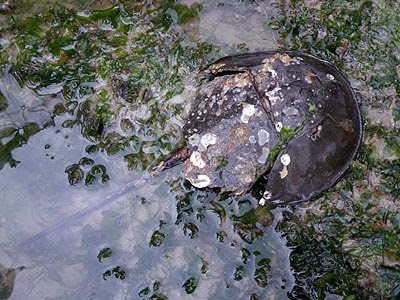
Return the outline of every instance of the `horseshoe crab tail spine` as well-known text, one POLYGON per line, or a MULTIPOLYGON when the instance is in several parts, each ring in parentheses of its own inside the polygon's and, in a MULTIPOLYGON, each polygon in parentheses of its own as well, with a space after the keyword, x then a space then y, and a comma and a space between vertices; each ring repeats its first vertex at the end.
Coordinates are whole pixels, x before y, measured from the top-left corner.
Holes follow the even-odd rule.
POLYGON ((54 232, 62 229, 76 221, 85 217, 91 214, 101 208, 118 199, 122 196, 132 191, 136 187, 135 182, 132 182, 120 189, 112 193, 102 200, 100 202, 92 204, 81 210, 59 221, 53 225, 49 227, 29 238, 21 242, 18 246, 23 247, 28 245, 54 232))

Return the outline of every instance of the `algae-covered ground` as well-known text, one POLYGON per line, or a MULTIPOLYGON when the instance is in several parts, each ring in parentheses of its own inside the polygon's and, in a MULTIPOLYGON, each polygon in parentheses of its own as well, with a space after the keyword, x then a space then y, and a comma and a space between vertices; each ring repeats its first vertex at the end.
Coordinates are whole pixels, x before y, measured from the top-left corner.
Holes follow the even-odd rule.
POLYGON ((318 1, 308 0, 266 1, 158 0, 127 1, 108 0, 98 1, 8 0, 0 3, 0 64, 2 71, 0 81, 0 200, 4 209, 0 216, 0 238, 1 264, 25 264, 28 268, 18 275, 14 296, 45 296, 52 299, 175 299, 341 299, 398 299, 400 295, 400 98, 400 3, 396 1, 318 1), (318 199, 291 207, 256 206, 264 191, 261 181, 248 193, 242 196, 220 195, 211 190, 197 190, 184 180, 179 166, 156 179, 140 179, 135 194, 117 208, 104 210, 98 220, 76 225, 76 241, 69 246, 58 236, 37 241, 28 248, 21 249, 18 243, 70 213, 76 196, 84 203, 90 194, 103 189, 121 188, 122 184, 141 176, 178 146, 181 128, 197 83, 194 74, 216 58, 230 54, 275 49, 302 50, 326 60, 337 66, 349 80, 358 97, 364 121, 364 137, 359 156, 343 179, 318 199), (36 217, 34 226, 24 225, 21 205, 36 217), (59 194, 57 187, 68 194, 62 201, 44 200, 59 194), (39 154, 48 158, 36 170, 34 162, 39 154), (24 200, 15 200, 20 190, 26 189, 24 200), (34 187, 19 188, 25 181, 34 187))

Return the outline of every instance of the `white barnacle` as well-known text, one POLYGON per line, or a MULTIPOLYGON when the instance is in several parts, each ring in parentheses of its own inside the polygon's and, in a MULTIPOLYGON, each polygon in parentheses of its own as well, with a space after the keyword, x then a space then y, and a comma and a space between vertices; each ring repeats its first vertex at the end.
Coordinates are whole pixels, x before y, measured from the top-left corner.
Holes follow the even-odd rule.
POLYGON ((188 139, 189 144, 192 146, 198 146, 200 139, 200 135, 196 133, 196 134, 191 135, 188 139))
POLYGON ((263 194, 263 197, 266 201, 267 200, 271 199, 272 195, 271 192, 270 192, 266 190, 263 194))
POLYGON ((326 75, 329 80, 334 80, 335 79, 333 75, 332 74, 328 74, 326 75))
POLYGON ((280 132, 282 129, 283 128, 283 124, 280 122, 278 122, 275 124, 275 128, 277 132, 280 132))
POLYGON ((281 163, 285 166, 287 166, 291 163, 291 159, 289 155, 290 154, 286 154, 282 155, 280 159, 281 163))
POLYGON ((263 205, 261 206, 265 205, 266 201, 270 200, 272 196, 272 194, 268 191, 267 190, 263 193, 263 197, 259 200, 259 205, 263 205))
POLYGON ((256 139, 255 136, 251 135, 249 138, 249 140, 251 144, 255 144, 256 143, 256 139))
POLYGON ((273 69, 272 68, 268 70, 271 74, 272 78, 275 78, 277 76, 277 72, 273 69))
POLYGON ((262 129, 258 131, 258 142, 259 146, 263 146, 264 144, 269 142, 269 132, 264 129, 262 129))
POLYGON ((209 145, 213 145, 216 144, 217 140, 217 136, 215 134, 207 133, 201 137, 201 143, 206 150, 209 145))
POLYGON ((245 103, 243 107, 243 109, 241 117, 241 121, 244 123, 248 123, 251 116, 253 116, 255 113, 255 106, 251 104, 245 103))
POLYGON ((210 178, 206 175, 196 175, 198 176, 194 179, 192 178, 188 178, 192 185, 198 188, 202 188, 207 187, 210 183, 211 182, 210 178))
POLYGON ((197 151, 195 151, 191 154, 190 158, 190 162, 195 166, 199 168, 204 168, 205 166, 206 165, 201 156, 201 153, 197 151))
POLYGON ((265 91, 265 95, 269 98, 268 99, 271 103, 273 105, 279 100, 281 100, 281 98, 279 94, 279 91, 281 91, 281 88, 278 86, 273 89, 274 90, 269 91, 265 91))

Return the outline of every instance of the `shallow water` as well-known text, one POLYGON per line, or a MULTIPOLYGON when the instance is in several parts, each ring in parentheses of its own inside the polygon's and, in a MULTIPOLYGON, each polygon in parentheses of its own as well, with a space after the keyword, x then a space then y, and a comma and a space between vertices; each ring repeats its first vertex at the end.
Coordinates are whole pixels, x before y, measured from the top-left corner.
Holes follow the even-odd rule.
MULTIPOLYGON (((105 187, 93 189, 71 188, 64 176, 57 176, 53 174, 63 174, 65 165, 75 157, 85 155, 82 150, 87 143, 74 129, 59 131, 57 126, 38 133, 23 147, 13 151, 14 159, 21 162, 16 169, 5 169, 0 176, 3 205, 2 213, 1 250, 3 261, 9 265, 23 265, 27 268, 19 276, 15 286, 14 299, 41 299, 46 297, 61 299, 79 298, 98 299, 136 299, 139 291, 157 281, 161 282, 163 294, 170 298, 190 298, 182 288, 183 283, 193 275, 199 281, 194 297, 226 299, 258 290, 250 276, 236 284, 232 277, 236 267, 240 265, 241 247, 245 246, 251 252, 258 250, 263 257, 271 259, 271 273, 268 287, 262 291, 267 295, 280 295, 282 299, 293 283, 288 261, 289 251, 280 235, 273 228, 280 214, 277 210, 274 224, 264 229, 265 238, 249 246, 240 241, 232 230, 231 221, 227 218, 222 222, 205 202, 206 211, 197 236, 193 240, 184 235, 181 225, 174 225, 177 219, 176 202, 176 184, 181 185, 180 168, 168 171, 156 180, 148 180, 145 184, 141 183, 131 192, 96 212, 60 228, 44 237, 30 242, 26 245, 20 245, 26 238, 93 203, 97 203, 107 194, 122 187, 136 176, 125 169, 123 161, 116 159, 110 162, 106 156, 96 156, 96 161, 107 163, 109 175, 113 180, 105 187), (113 265, 121 265, 128 274, 123 282, 114 279, 102 280, 102 273, 113 265), (149 240, 153 231, 159 228, 162 219, 164 223, 162 230, 166 237, 162 247, 149 247, 149 240), (95 255, 105 246, 110 246, 113 251, 112 258, 100 264, 95 255), (215 234, 223 230, 227 235, 225 242, 219 242, 215 234), (202 276, 200 270, 204 260, 208 265, 208 271, 202 276), (51 148, 43 152, 45 146, 50 141, 51 148)), ((234 201, 227 208, 239 210, 234 201)), ((218 196, 213 194, 207 197, 209 202, 218 196)), ((249 272, 255 267, 251 266, 249 272)))
MULTIPOLYGON (((372 17, 371 24, 391 37, 395 44, 383 47, 378 40, 365 33, 360 43, 355 33, 349 32, 342 44, 333 42, 336 50, 328 43, 344 30, 322 22, 336 18, 339 25, 349 19, 334 9, 330 19, 324 16, 317 1, 303 1, 297 6, 288 2, 211 0, 151 1, 136 2, 90 1, 86 4, 73 0, 65 2, 63 7, 54 1, 9 2, 0 16, 1 45, 0 114, 0 264, 9 267, 27 267, 17 277, 11 299, 150 299, 295 299, 302 296, 322 300, 326 295, 388 297, 400 296, 399 256, 400 205, 398 198, 398 151, 400 121, 398 92, 399 80, 393 67, 400 65, 397 31, 390 26, 381 27, 381 1, 375 1, 372 8, 365 9, 372 17), (346 178, 318 200, 294 208, 256 207, 262 191, 259 185, 243 196, 219 195, 210 190, 198 190, 182 179, 182 167, 178 166, 150 179, 146 171, 178 144, 180 129, 196 84, 193 74, 216 58, 230 54, 275 49, 279 47, 306 50, 336 64, 345 72, 360 98, 367 130, 359 162, 355 162, 346 178), (371 48, 382 50, 374 65, 362 55, 371 48), (96 208, 107 196, 128 186, 132 187, 126 193, 96 208), (112 252, 111 257, 98 258, 108 247, 112 252), (368 77, 371 69, 383 77, 368 77), (384 57, 386 49, 392 55, 390 61, 384 57), (50 227, 45 236, 34 236, 50 227), (316 33, 306 26, 319 26, 316 33), (310 15, 321 23, 307 21, 310 15), (73 215, 88 208, 82 216, 73 215)), ((350 15, 354 23, 369 16, 350 15)), ((359 24, 359 31, 368 30, 366 21, 359 24)))

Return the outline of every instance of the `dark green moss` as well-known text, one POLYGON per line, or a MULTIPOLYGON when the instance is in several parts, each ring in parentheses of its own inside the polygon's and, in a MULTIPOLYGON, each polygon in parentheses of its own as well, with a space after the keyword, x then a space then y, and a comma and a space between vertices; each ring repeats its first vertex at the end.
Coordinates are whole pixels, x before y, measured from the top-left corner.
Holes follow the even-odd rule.
POLYGON ((112 254, 111 248, 107 247, 101 250, 97 256, 98 259, 100 263, 105 259, 110 258, 112 254))
POLYGON ((116 267, 115 267, 110 270, 106 270, 102 275, 104 280, 106 280, 113 275, 114 275, 115 278, 120 280, 124 280, 126 276, 126 272, 119 266, 118 266, 116 267))
POLYGON ((243 279, 244 266, 243 265, 239 265, 241 266, 236 267, 234 274, 234 279, 235 281, 239 281, 243 279))
POLYGON ((197 226, 193 223, 186 223, 183 228, 184 234, 188 236, 192 239, 196 238, 197 235, 199 230, 197 226))
POLYGON ((270 273, 271 269, 270 265, 271 261, 269 258, 263 258, 257 262, 257 266, 255 271, 254 274, 254 279, 259 287, 264 288, 268 285, 268 281, 271 276, 270 273))
POLYGON ((158 247, 162 245, 165 239, 165 234, 161 232, 158 230, 156 230, 152 235, 150 239, 149 245, 154 247, 158 247))
POLYGON ((197 286, 197 282, 195 278, 194 277, 190 277, 190 278, 186 280, 182 287, 185 290, 186 294, 192 294, 195 290, 197 286))
POLYGON ((380 175, 383 180, 382 185, 384 189, 387 193, 389 193, 396 199, 400 199, 400 159, 397 159, 397 160, 384 164, 380 166, 380 175))

